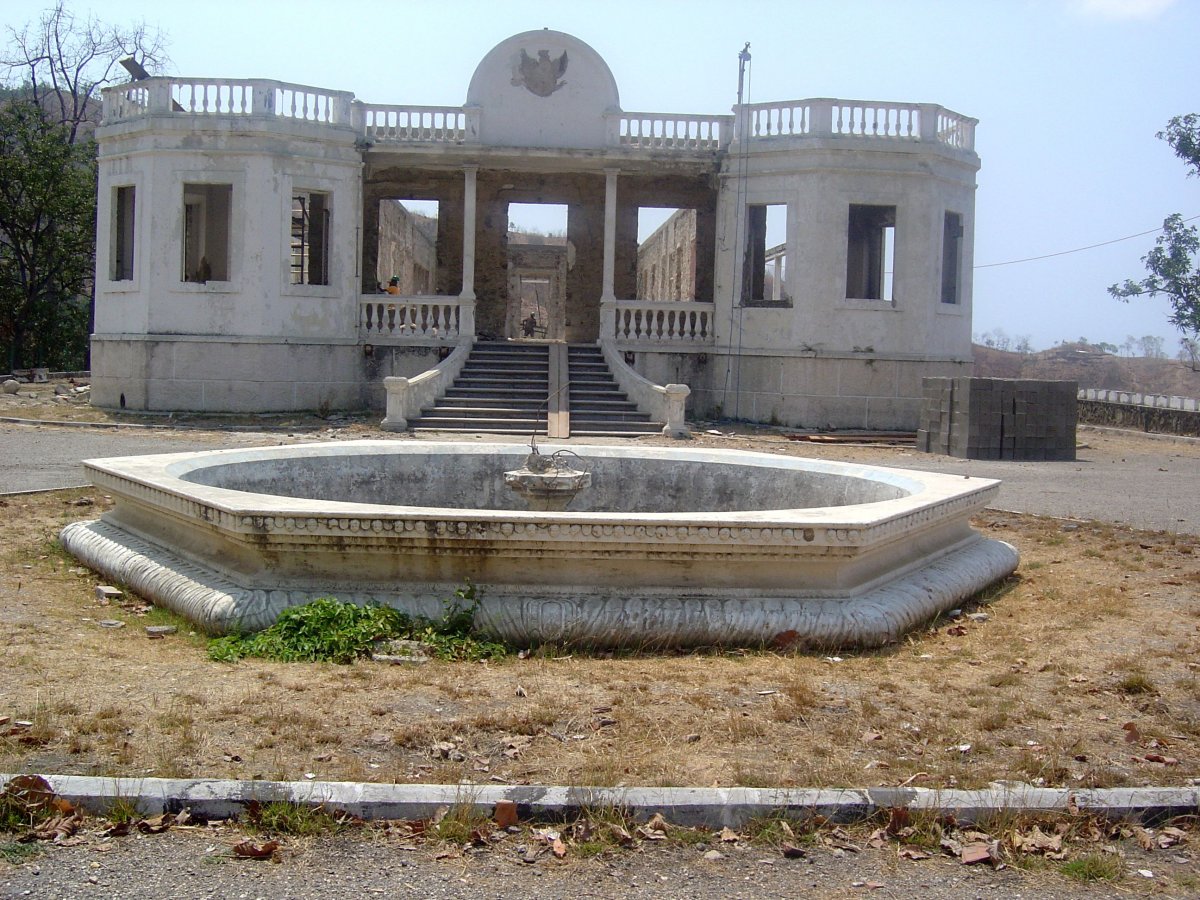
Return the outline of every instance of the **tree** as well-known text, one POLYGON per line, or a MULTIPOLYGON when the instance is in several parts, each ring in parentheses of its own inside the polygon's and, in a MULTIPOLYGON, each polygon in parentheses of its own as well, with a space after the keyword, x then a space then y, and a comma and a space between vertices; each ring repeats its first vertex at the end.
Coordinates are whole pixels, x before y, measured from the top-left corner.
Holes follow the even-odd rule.
POLYGON ((19 30, 8 27, 8 49, 0 59, 0 66, 7 67, 9 86, 19 85, 23 95, 39 106, 47 118, 65 126, 69 144, 89 135, 85 124, 99 122, 99 89, 126 77, 119 60, 130 56, 145 67, 158 68, 166 62, 164 37, 142 23, 124 29, 103 23, 92 14, 83 19, 70 11, 63 0, 46 10, 36 23, 29 23, 19 30))
POLYGON ((0 108, 0 342, 7 345, 9 370, 37 365, 76 368, 82 363, 81 324, 86 327, 94 244, 95 198, 95 153, 90 143, 69 144, 66 127, 46 120, 39 106, 29 101, 13 101, 0 108))
MULTIPOLYGON (((1195 226, 1186 225, 1181 214, 1176 213, 1164 220, 1162 232, 1156 240, 1156 245, 1142 260, 1148 275, 1139 281, 1128 279, 1122 284, 1114 284, 1107 290, 1113 297, 1126 302, 1133 296, 1165 296, 1173 309, 1168 321, 1187 335, 1200 335, 1200 269, 1196 259, 1200 246, 1200 233, 1195 226)), ((1189 176, 1200 175, 1200 115, 1191 114, 1172 118, 1164 130, 1155 136, 1167 142, 1187 167, 1189 176)))
POLYGON ((86 365, 94 258, 95 194, 95 146, 90 137, 101 112, 99 89, 125 74, 118 61, 128 56, 157 68, 165 63, 163 38, 143 25, 122 29, 73 14, 61 0, 23 29, 8 28, 8 43, 0 53, 0 71, 7 72, 0 96, 0 302, 0 345, 11 368, 42 365, 75 369, 86 365))
POLYGON ((1178 355, 1179 360, 1185 364, 1188 368, 1194 372, 1200 372, 1200 340, 1185 337, 1180 339, 1180 349, 1178 355))

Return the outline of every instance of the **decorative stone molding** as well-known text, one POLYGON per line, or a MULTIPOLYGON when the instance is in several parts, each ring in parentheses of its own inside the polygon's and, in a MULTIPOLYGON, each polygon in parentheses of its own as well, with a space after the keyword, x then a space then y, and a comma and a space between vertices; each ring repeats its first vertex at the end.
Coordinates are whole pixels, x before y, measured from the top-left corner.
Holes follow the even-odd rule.
POLYGON ((62 544, 86 564, 214 633, 262 629, 285 608, 323 596, 395 606, 411 614, 434 617, 467 580, 481 588, 480 625, 515 643, 565 641, 600 645, 748 643, 824 646, 883 643, 1013 571, 1017 552, 971 531, 967 520, 996 494, 995 481, 731 451, 676 448, 573 447, 582 465, 599 472, 597 503, 614 486, 653 496, 654 477, 696 476, 696 494, 686 501, 708 511, 578 512, 393 505, 373 477, 400 479, 427 500, 466 478, 474 494, 493 467, 497 481, 525 456, 520 446, 362 441, 93 460, 86 464, 96 484, 117 501, 103 520, 64 528, 62 544), (357 480, 372 485, 367 495, 382 502, 320 499, 357 480), (778 509, 794 489, 834 505, 778 509), (730 486, 755 493, 768 508, 746 508, 724 493, 730 486), (241 484, 298 491, 305 496, 285 496, 235 489, 241 484))

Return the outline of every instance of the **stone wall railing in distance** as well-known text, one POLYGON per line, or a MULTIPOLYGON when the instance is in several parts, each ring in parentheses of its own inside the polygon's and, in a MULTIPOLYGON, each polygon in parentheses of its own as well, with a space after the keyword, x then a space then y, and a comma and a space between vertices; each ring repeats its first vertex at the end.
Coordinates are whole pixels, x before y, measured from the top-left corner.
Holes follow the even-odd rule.
POLYGON ((1079 421, 1088 424, 1141 430, 1145 432, 1200 437, 1200 401, 1189 398, 1100 389, 1081 389, 1078 393, 1079 421))

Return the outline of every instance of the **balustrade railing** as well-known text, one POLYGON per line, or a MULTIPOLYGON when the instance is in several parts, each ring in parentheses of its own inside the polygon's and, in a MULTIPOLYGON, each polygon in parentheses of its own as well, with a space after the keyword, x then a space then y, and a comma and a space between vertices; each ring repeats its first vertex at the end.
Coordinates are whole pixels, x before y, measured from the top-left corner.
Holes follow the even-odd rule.
POLYGON ((168 114, 213 117, 263 116, 333 125, 351 125, 351 93, 261 79, 202 79, 157 77, 104 89, 104 122, 108 123, 153 114, 168 114))
POLYGON ((620 146, 647 149, 698 151, 716 151, 728 143, 733 117, 678 114, 624 112, 610 117, 610 142, 620 146))
POLYGON ((756 140, 795 137, 846 137, 940 143, 958 149, 973 150, 975 120, 933 104, 915 104, 818 98, 806 100, 747 104, 734 126, 737 137, 751 142, 756 140))
MULTIPOLYGON (((465 107, 366 104, 354 101, 352 94, 261 79, 198 79, 157 77, 104 89, 104 122, 110 123, 152 114, 173 114, 213 117, 263 116, 356 128, 368 142, 383 144, 430 143, 479 143, 479 108, 465 107)), ((742 105, 735 116, 630 112, 612 113, 607 118, 607 146, 679 153, 708 153, 726 148, 734 140, 751 142, 784 138, 853 137, 863 139, 936 143, 972 152, 976 120, 935 105, 820 98, 742 105)))
POLYGON ((692 301, 619 301, 601 305, 603 337, 614 338, 619 342, 635 342, 679 346, 709 345, 713 340, 713 303, 692 301))
POLYGON ((359 336, 365 340, 391 339, 453 343, 464 333, 470 335, 474 334, 473 306, 463 303, 459 298, 438 296, 405 297, 389 295, 370 295, 361 297, 359 313, 359 336))
POLYGON ((362 131, 365 138, 373 143, 412 143, 416 142, 455 143, 474 142, 478 139, 477 111, 456 107, 379 105, 361 105, 362 131))
POLYGON ((756 104, 747 107, 747 124, 749 139, 788 136, 801 136, 810 134, 812 126, 812 118, 811 101, 796 101, 784 103, 756 104))

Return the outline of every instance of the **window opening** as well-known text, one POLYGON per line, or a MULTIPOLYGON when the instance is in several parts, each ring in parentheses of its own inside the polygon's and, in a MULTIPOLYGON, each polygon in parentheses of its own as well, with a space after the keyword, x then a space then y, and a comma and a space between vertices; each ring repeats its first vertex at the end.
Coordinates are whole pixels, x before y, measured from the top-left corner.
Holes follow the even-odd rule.
POLYGON ((135 241, 135 198, 136 194, 134 186, 122 186, 113 189, 113 203, 114 215, 112 253, 110 277, 114 281, 133 280, 135 241))
POLYGON ((314 192, 295 194, 292 199, 290 244, 290 284, 329 285, 329 254, 330 212, 327 194, 314 192))
POLYGON ((380 290, 404 296, 434 295, 437 273, 437 251, 438 225, 440 204, 438 200, 383 199, 379 205, 378 230, 379 237, 376 276, 380 290))
POLYGON ((894 301, 893 280, 895 242, 896 206, 852 205, 849 209, 846 292, 846 298, 894 301))
POLYGON ((790 299, 786 293, 787 221, 787 204, 752 204, 747 206, 742 304, 748 306, 790 306, 790 299))
POLYGON ((232 184, 185 184, 183 188, 184 196, 184 230, 181 280, 188 282, 226 281, 230 280, 230 235, 232 204, 232 184))
POLYGON ((691 208, 638 207, 637 299, 647 301, 690 301, 696 299, 697 211, 691 208))
POLYGON ((946 211, 944 219, 941 303, 956 304, 960 302, 961 286, 963 227, 963 218, 961 214, 946 211))

